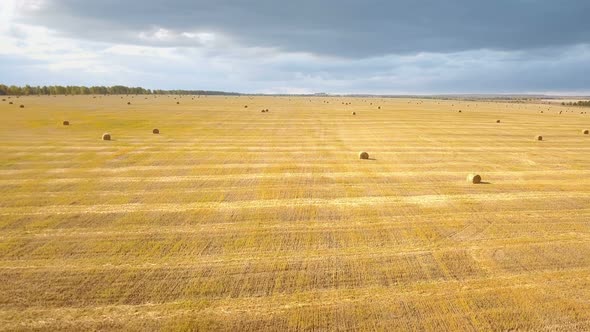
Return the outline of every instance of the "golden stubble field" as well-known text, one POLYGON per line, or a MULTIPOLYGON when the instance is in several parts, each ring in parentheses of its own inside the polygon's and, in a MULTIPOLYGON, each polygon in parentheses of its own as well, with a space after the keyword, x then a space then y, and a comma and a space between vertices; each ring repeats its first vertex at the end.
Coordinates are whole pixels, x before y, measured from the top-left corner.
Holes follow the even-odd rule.
POLYGON ((590 138, 581 131, 590 128, 590 115, 580 113, 583 109, 531 104, 405 99, 278 97, 69 96, 43 97, 8 98, 0 104, 0 329, 5 330, 317 330, 354 330, 377 331, 408 330, 517 330, 580 331, 590 329, 590 138), (468 184, 465 177, 473 171, 483 176, 484 185, 468 184), (371 160, 359 160, 359 151, 368 151, 371 160), (104 131, 111 133, 113 141, 101 141, 104 131))

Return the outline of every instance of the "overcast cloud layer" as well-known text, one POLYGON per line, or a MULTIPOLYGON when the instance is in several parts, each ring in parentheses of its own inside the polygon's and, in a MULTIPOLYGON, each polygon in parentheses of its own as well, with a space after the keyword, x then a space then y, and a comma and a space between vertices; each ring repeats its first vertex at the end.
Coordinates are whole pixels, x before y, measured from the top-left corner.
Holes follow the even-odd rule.
POLYGON ((307 0, 291 1, 269 0, 163 1, 159 0, 95 1, 71 0, 1 0, 0 5, 0 84, 65 84, 106 85, 120 84, 169 89, 197 89, 273 93, 305 93, 309 92, 403 94, 456 93, 539 93, 590 94, 590 18, 590 1, 508 0, 482 1, 465 0, 447 1, 431 0, 413 1, 307 0))

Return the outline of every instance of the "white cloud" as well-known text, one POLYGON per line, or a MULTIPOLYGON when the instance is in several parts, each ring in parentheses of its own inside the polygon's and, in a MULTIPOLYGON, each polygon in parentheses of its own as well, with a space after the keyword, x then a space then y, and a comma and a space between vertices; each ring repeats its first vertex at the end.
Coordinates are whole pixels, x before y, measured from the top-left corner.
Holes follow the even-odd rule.
POLYGON ((77 69, 82 69, 97 70, 95 67, 100 65, 99 58, 91 47, 85 47, 72 40, 55 36, 48 28, 17 24, 13 24, 9 31, 3 31, 0 40, 0 55, 17 57, 44 62, 52 70, 77 69))
POLYGON ((175 48, 149 47, 145 46, 131 45, 118 44, 116 45, 110 46, 101 51, 100 50, 100 54, 111 57, 121 56, 134 57, 147 57, 156 58, 164 60, 182 60, 184 57, 177 52, 175 48))

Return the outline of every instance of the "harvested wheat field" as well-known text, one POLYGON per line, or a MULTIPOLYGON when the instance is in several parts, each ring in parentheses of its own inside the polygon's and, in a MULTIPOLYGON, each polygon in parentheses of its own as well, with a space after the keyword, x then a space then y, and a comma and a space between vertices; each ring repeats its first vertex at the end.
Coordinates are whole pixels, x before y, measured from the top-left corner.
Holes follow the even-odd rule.
POLYGON ((20 97, 18 106, 0 102, 0 154, 0 330, 321 330, 393 331, 398 330, 452 331, 456 330, 581 331, 590 330, 590 138, 581 131, 590 127, 590 116, 567 106, 475 101, 316 97, 158 97, 82 96, 39 97, 20 97), (481 175, 480 185, 465 180, 469 174, 481 175), (359 151, 369 152, 371 159, 359 159, 359 151), (102 133, 111 133, 112 140, 101 140, 102 133), (259 109, 273 109, 262 116, 259 109))

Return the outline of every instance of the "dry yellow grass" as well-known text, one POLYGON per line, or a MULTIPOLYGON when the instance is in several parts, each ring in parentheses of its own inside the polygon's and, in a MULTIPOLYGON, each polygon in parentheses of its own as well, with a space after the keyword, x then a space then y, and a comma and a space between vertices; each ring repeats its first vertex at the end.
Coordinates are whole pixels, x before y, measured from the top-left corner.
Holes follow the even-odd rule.
POLYGON ((465 330, 524 330, 581 331, 590 329, 590 141, 579 131, 590 126, 589 117, 556 105, 539 114, 539 105, 434 100, 289 97, 137 97, 130 106, 119 97, 20 97, 26 109, 0 103, 0 155, 0 329, 7 330, 363 330, 369 331, 414 330, 446 331, 465 330), (486 185, 469 185, 464 178, 471 169, 485 174, 486 185), (363 149, 378 158, 365 163, 355 156, 363 149), (116 138, 107 144, 97 139, 107 130, 116 138), (552 138, 540 144, 530 139, 539 132, 552 138), (167 129, 159 135, 150 134, 154 124, 167 129), (364 111, 362 123, 347 113, 364 111), (273 108, 273 113, 260 117, 260 108, 273 108), (60 123, 63 118, 75 124, 64 130, 60 123), (502 118, 502 127, 493 121, 502 118))

